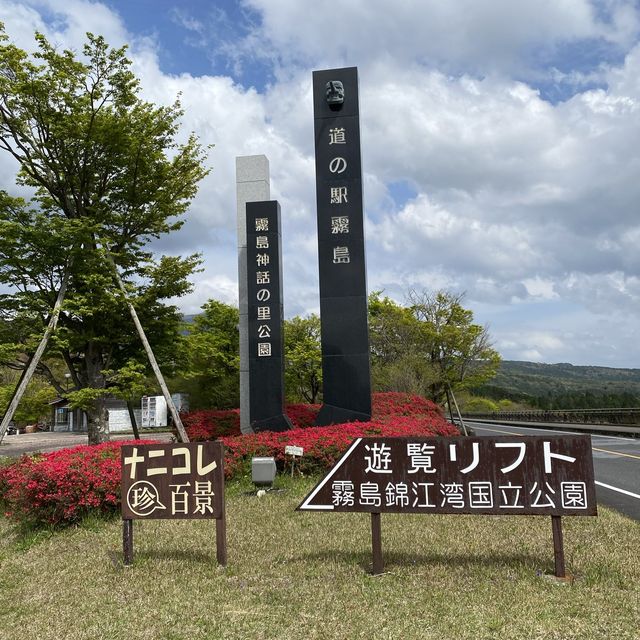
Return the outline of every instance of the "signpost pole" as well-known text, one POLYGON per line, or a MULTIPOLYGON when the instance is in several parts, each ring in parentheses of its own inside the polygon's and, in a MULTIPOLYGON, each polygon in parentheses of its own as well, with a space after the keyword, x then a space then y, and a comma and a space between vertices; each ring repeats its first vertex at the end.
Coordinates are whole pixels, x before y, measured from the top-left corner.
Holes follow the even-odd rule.
POLYGON ((382 574, 384 569, 382 550, 381 527, 381 515, 378 511, 371 514, 372 543, 373 559, 373 569, 372 574, 377 575, 382 574))
POLYGON ((220 566, 226 567, 227 563, 226 527, 226 519, 223 513, 221 517, 216 519, 216 555, 217 561, 220 566))
POLYGON ((565 567, 562 527, 561 516, 551 516, 552 522, 553 539, 554 547, 555 576, 559 578, 563 578, 566 576, 565 567))
POLYGON ((123 519, 123 544, 124 566, 130 566, 133 564, 133 519, 123 519))
POLYGON ((226 529, 226 509, 224 492, 225 488, 224 483, 224 452, 221 457, 222 461, 220 470, 214 477, 214 493, 220 497, 221 509, 220 515, 216 520, 216 555, 218 564, 223 567, 227 565, 227 552, 226 529))
POLYGON ((393 513, 515 515, 535 515, 551 517, 554 547, 555 575, 559 581, 566 579, 561 516, 596 516, 597 508, 590 435, 538 436, 515 435, 491 437, 358 437, 327 474, 302 501, 297 510, 340 513, 357 512, 370 514, 373 558, 373 575, 380 575, 384 570, 381 535, 381 513, 393 513), (437 499, 437 485, 447 489, 443 500, 437 499))

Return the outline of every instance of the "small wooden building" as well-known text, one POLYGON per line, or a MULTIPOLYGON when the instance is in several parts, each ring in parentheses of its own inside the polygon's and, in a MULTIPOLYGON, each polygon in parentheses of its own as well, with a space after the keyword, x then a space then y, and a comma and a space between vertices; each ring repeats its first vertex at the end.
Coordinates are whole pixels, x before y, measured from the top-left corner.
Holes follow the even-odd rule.
POLYGON ((86 413, 81 409, 71 409, 69 402, 66 398, 59 398, 50 403, 52 410, 52 418, 51 420, 52 430, 58 432, 87 432, 87 420, 86 413))
MULTIPOLYGON (((62 432, 87 432, 87 415, 82 409, 71 409, 67 398, 58 398, 50 404, 52 408, 52 417, 51 422, 53 431, 62 432)), ((109 397, 104 400, 109 417, 108 430, 111 433, 133 431, 125 400, 109 397)), ((135 409, 134 412, 138 426, 141 424, 141 409, 135 409)))

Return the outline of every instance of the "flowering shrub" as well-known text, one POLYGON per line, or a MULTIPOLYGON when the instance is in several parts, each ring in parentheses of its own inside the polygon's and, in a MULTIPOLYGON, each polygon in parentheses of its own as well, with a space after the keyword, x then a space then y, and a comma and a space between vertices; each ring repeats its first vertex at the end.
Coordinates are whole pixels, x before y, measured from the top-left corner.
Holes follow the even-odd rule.
POLYGON ((400 415, 405 416, 427 414, 437 414, 443 417, 443 412, 440 406, 429 400, 420 396, 407 393, 395 392, 384 392, 382 393, 374 393, 372 397, 372 414, 374 418, 379 418, 385 416, 396 416, 400 415))
POLYGON ((313 427, 321 406, 318 404, 291 404, 286 406, 286 412, 292 423, 295 428, 306 428, 313 427))
MULTIPOLYGON (((120 449, 123 441, 91 446, 80 446, 33 456, 24 456, 11 464, 0 467, 0 497, 4 502, 8 516, 25 523, 35 525, 48 525, 71 524, 79 521, 90 512, 115 513, 120 505, 120 449)), ((150 440, 136 441, 141 444, 154 442, 150 440)))
POLYGON ((240 435, 240 413, 239 409, 231 409, 229 410, 202 410, 188 413, 182 417, 183 424, 191 441, 201 441, 214 440, 222 436, 235 435, 240 435))
POLYGON ((321 472, 331 467, 354 438, 369 435, 392 436, 404 436, 459 435, 458 430, 444 419, 441 408, 433 402, 422 397, 406 393, 387 392, 373 394, 372 411, 373 417, 370 422, 349 423, 324 427, 313 427, 321 405, 297 404, 287 405, 286 412, 295 428, 284 432, 261 432, 257 434, 240 435, 239 410, 207 411, 193 412, 184 417, 184 424, 190 439, 194 441, 221 439, 227 447, 225 462, 225 476, 229 478, 249 472, 251 458, 255 456, 273 456, 280 465, 284 465, 284 446, 289 445, 303 446, 305 454, 299 465, 303 472, 321 472))
MULTIPOLYGON (((225 476, 230 479, 248 473, 252 456, 273 456, 281 469, 285 464, 284 448, 288 445, 302 446, 305 454, 297 463, 303 473, 319 473, 331 468, 355 438, 366 436, 442 436, 459 435, 457 428, 446 421, 437 405, 421 397, 400 393, 378 393, 373 395, 373 419, 368 422, 357 422, 321 427, 313 427, 320 405, 289 405, 286 411, 297 428, 283 432, 264 432, 248 435, 240 435, 238 410, 192 412, 183 418, 186 429, 192 442, 219 439, 225 444, 225 476)), ((120 441, 93 446, 81 446, 33 456, 25 456, 14 462, 0 466, 0 498, 11 518, 34 525, 55 525, 76 523, 89 513, 116 513, 120 504, 120 441)), ((152 440, 142 440, 138 444, 152 443, 152 440)))
MULTIPOLYGON (((238 408, 230 410, 204 410, 188 413, 183 418, 184 426, 191 441, 206 441, 228 436, 241 435, 240 426, 240 416, 238 408)), ((406 393, 393 392, 373 393, 372 404, 372 414, 374 418, 381 418, 387 416, 401 416, 438 414, 442 416, 442 411, 438 405, 422 397, 406 393)), ((306 428, 313 427, 320 408, 319 404, 288 404, 285 411, 295 428, 306 428)))
POLYGON ((446 421, 440 415, 430 415, 375 418, 368 422, 356 422, 324 427, 294 429, 283 432, 262 432, 255 434, 220 438, 226 447, 225 460, 225 474, 228 479, 248 472, 251 458, 255 456, 273 456, 280 467, 284 465, 284 449, 288 444, 303 447, 304 455, 299 461, 298 467, 305 473, 323 472, 332 466, 355 438, 365 436, 452 436, 459 435, 458 429, 446 421))
MULTIPOLYGON (((190 412, 181 418, 190 440, 195 442, 213 440, 226 436, 241 435, 240 424, 240 413, 238 408, 229 410, 205 410, 190 412)), ((314 426, 315 420, 321 405, 301 404, 294 404, 286 406, 286 412, 295 428, 306 428, 314 426)))
POLYGON ((2 503, 3 497, 8 489, 8 485, 6 476, 7 474, 2 472, 7 469, 6 468, 14 463, 13 459, 7 458, 0 458, 0 504, 2 503))

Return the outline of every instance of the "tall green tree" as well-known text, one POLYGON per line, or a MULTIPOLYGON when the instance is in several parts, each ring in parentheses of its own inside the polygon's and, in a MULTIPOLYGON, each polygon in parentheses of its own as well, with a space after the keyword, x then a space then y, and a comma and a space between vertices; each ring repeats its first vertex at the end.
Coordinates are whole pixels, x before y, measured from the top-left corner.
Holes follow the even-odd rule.
POLYGON ((380 390, 397 390, 423 394, 437 402, 443 402, 449 387, 455 390, 474 387, 495 376, 501 357, 492 347, 487 327, 473 323, 473 312, 462 306, 463 297, 442 290, 434 293, 411 291, 408 295, 408 305, 402 306, 377 292, 372 293, 369 300, 370 333, 374 387, 380 390))
POLYGON ((312 404, 318 402, 322 387, 322 361, 320 335, 320 319, 318 315, 312 314, 305 318, 297 316, 284 322, 284 346, 286 395, 290 401, 304 401, 312 404))
MULTIPOLYGON (((10 43, 2 27, 0 31, 0 147, 18 162, 17 182, 30 188, 34 195, 29 202, 0 193, 0 284, 10 291, 0 296, 5 342, 0 354, 13 353, 4 363, 18 369, 42 333, 65 271, 69 271, 69 287, 57 330, 47 356, 61 357, 70 373, 73 390, 69 397, 87 412, 90 443, 104 439, 102 400, 109 384, 109 373, 144 357, 117 286, 107 252, 114 260, 162 366, 174 360, 173 345, 179 336, 179 315, 176 308, 162 303, 167 298, 183 295, 190 290, 189 277, 198 266, 198 256, 155 258, 147 246, 149 240, 178 229, 200 181, 207 173, 203 166, 204 153, 193 134, 181 145, 177 140, 181 109, 178 101, 171 106, 156 106, 143 100, 124 48, 110 48, 102 37, 89 34, 81 55, 55 49, 42 34, 36 34, 37 50, 32 56, 10 43)), ((49 366, 43 363, 38 369, 61 394, 66 390, 49 366)))
POLYGON ((429 395, 435 402, 443 402, 448 387, 455 390, 474 387, 495 376, 500 362, 500 355, 492 346, 491 339, 487 327, 473 322, 473 312, 461 306, 464 296, 441 290, 434 293, 411 290, 408 295, 409 308, 420 324, 420 342, 423 352, 436 373, 436 377, 429 386, 429 395))
POLYGON ((437 377, 434 367, 425 356, 421 345, 421 325, 410 309, 399 304, 387 297, 382 297, 380 292, 373 292, 369 297, 369 325, 372 379, 374 389, 378 391, 399 391, 424 395, 429 386, 437 377))
POLYGON ((214 408, 235 408, 239 406, 239 313, 237 308, 215 300, 209 300, 202 308, 202 312, 194 317, 193 322, 186 325, 185 350, 186 360, 179 379, 180 388, 189 392, 191 409, 214 408))

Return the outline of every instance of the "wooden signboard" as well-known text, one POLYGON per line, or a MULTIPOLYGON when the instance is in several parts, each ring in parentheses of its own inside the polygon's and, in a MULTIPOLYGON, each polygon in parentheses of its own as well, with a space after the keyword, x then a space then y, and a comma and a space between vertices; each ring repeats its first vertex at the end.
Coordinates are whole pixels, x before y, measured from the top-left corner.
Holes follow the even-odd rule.
POLYGON ((219 442, 154 444, 146 445, 123 445, 121 451, 121 497, 123 525, 123 547, 125 565, 133 562, 133 521, 149 519, 216 519, 217 560, 222 565, 226 565, 226 527, 224 490, 223 445, 219 442))
POLYGON ((381 572, 380 517, 381 512, 511 515, 547 515, 552 517, 556 555, 556 575, 564 575, 560 516, 597 515, 590 435, 548 437, 533 436, 434 438, 358 438, 331 470, 299 505, 298 510, 309 510, 372 513, 372 529, 374 545, 374 573, 381 572))

